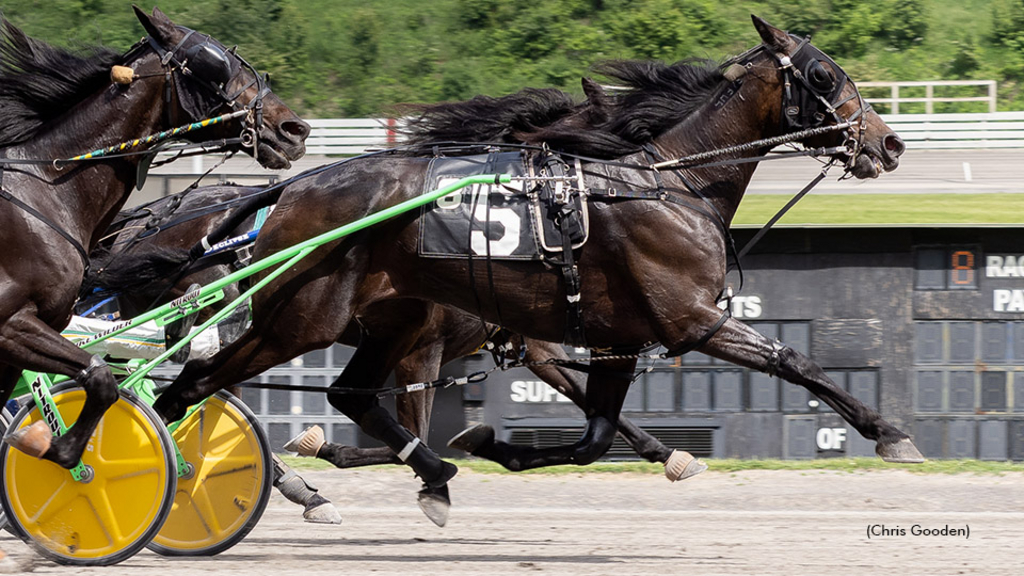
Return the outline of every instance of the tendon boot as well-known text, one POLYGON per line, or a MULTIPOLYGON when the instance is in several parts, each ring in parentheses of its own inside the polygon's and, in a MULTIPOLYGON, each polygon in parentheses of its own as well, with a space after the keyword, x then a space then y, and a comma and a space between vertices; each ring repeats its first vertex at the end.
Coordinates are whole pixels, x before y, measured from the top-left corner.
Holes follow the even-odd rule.
POLYGON ((303 517, 307 522, 325 524, 342 524, 342 519, 340 513, 330 501, 318 494, 318 489, 300 476, 276 455, 272 455, 275 475, 273 484, 289 501, 304 506, 303 517))
POLYGON ((360 422, 362 429, 372 436, 382 441, 404 462, 410 466, 423 481, 426 486, 432 488, 440 488, 456 475, 458 468, 453 464, 441 460, 439 456, 405 428, 396 422, 384 408, 377 406, 365 413, 360 422))

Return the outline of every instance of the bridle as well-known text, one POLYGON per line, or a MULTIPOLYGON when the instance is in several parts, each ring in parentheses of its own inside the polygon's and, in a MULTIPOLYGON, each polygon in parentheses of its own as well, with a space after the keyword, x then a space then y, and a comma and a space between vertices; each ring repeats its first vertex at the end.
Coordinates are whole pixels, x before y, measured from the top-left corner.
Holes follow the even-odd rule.
POLYGON ((753 64, 753 55, 763 50, 775 61, 783 77, 781 116, 780 124, 784 134, 819 128, 830 118, 837 125, 848 124, 842 131, 846 156, 845 171, 848 176, 863 146, 865 127, 861 117, 872 108, 864 100, 856 86, 843 69, 828 56, 811 44, 809 36, 804 38, 789 34, 796 46, 790 53, 780 53, 763 44, 725 64, 737 64, 749 69, 753 64), (858 109, 847 118, 839 114, 838 109, 853 99, 857 99, 858 109), (841 95, 848 84, 853 88, 852 93, 845 97, 841 95), (822 62, 828 63, 832 70, 826 70, 822 62))
POLYGON ((248 112, 243 119, 244 127, 241 136, 241 144, 245 147, 256 147, 259 128, 263 126, 263 100, 270 93, 269 74, 259 74, 257 69, 237 53, 235 48, 226 51, 211 37, 183 27, 178 27, 185 33, 175 46, 168 49, 152 36, 144 38, 125 54, 125 61, 129 62, 148 46, 159 56, 161 65, 165 69, 162 74, 135 76, 141 78, 163 75, 168 80, 164 94, 165 109, 169 115, 172 108, 172 84, 181 105, 194 123, 209 118, 226 105, 232 112, 244 110, 248 112), (253 79, 232 93, 225 90, 244 66, 252 73, 253 79), (215 98, 213 105, 197 99, 195 95, 181 87, 188 82, 193 82, 215 98), (245 106, 238 102, 238 98, 254 85, 257 93, 245 106), (201 39, 186 49, 184 44, 195 35, 201 39), (236 67, 226 55, 233 55, 242 65, 236 67))
MULTIPOLYGON (((167 123, 171 124, 170 114, 173 107, 172 82, 182 107, 189 115, 192 121, 189 125, 166 130, 155 134, 66 159, 5 159, 0 148, 0 199, 9 202, 42 222, 69 242, 82 259, 84 270, 89 271, 90 264, 86 248, 58 224, 36 209, 2 188, 3 167, 7 165, 36 164, 52 165, 56 170, 61 170, 63 165, 83 161, 117 157, 155 155, 155 151, 134 148, 162 141, 177 135, 220 123, 233 118, 241 118, 244 127, 239 137, 233 141, 244 147, 251 147, 255 154, 258 144, 258 131, 263 125, 263 100, 270 91, 268 75, 261 76, 255 68, 232 50, 226 51, 208 35, 198 34, 206 39, 189 47, 179 56, 187 40, 197 32, 179 26, 185 33, 180 41, 169 51, 154 37, 143 38, 125 53, 121 61, 126 65, 135 61, 146 49, 153 49, 159 57, 163 72, 155 74, 133 75, 126 82, 160 76, 165 77, 164 106, 167 123), (229 52, 246 68, 252 72, 254 79, 230 95, 224 90, 241 70, 241 65, 233 70, 232 61, 226 56, 229 52), (185 81, 192 81, 218 99, 213 105, 195 98, 193 92, 180 88, 185 81), (244 107, 238 103, 238 98, 255 84, 257 93, 244 107), (213 118, 210 114, 227 105, 232 111, 213 118)), ((210 143, 199 143, 177 149, 198 148, 206 152, 210 143)), ((219 147, 227 146, 229 139, 213 143, 219 147)))

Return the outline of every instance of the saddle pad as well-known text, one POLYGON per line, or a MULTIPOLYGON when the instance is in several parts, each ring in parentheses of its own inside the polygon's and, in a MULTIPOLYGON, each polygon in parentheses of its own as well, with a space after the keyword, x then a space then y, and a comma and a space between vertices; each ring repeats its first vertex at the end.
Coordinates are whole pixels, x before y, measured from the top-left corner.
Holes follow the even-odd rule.
MULTIPOLYGON (((551 219, 560 209, 552 205, 554 185, 539 186, 518 181, 503 185, 484 184, 467 187, 422 208, 418 251, 420 256, 438 258, 489 258, 501 260, 538 260, 544 257, 542 248, 558 253, 562 251, 561 231, 551 219)), ((519 176, 540 174, 547 175, 546 171, 530 165, 530 160, 523 152, 496 152, 491 154, 447 158, 439 157, 431 160, 425 184, 425 193, 470 175, 499 173, 519 176)), ((572 197, 562 194, 559 198, 570 198, 568 203, 573 210, 584 210, 576 220, 586 222, 585 203, 579 191, 574 188, 572 197)), ((582 245, 586 232, 572 231, 574 248, 582 245)))

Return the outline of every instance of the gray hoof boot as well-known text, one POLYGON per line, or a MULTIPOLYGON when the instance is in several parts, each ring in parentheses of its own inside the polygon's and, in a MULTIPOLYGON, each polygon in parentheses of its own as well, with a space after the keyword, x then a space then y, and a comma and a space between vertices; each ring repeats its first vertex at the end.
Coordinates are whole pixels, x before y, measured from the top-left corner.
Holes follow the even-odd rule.
POLYGON ((896 442, 885 444, 880 443, 876 445, 876 454, 886 462, 901 463, 911 463, 916 464, 925 462, 924 457, 909 438, 904 438, 896 442))
POLYGON ((448 441, 449 447, 465 451, 471 453, 486 444, 490 444, 494 442, 495 434, 493 428, 485 424, 477 424, 461 432, 448 441))
POLYGON ((447 485, 437 488, 431 488, 426 486, 418 494, 418 498, 417 502, 420 508, 427 517, 436 525, 440 527, 444 527, 448 520, 450 507, 451 505, 447 485))
POLYGON ((686 479, 701 473, 709 468, 706 464, 697 459, 687 452, 679 450, 674 450, 664 465, 666 477, 672 482, 686 479))
POLYGON ((342 518, 339 512, 333 504, 328 500, 315 493, 307 502, 303 513, 303 517, 306 522, 321 524, 342 524, 342 518))

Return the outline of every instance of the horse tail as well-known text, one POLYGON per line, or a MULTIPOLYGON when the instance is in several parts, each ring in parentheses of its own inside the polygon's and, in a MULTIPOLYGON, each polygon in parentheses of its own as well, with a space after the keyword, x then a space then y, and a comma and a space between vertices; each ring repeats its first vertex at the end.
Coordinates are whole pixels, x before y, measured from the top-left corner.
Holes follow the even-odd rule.
POLYGON ((169 287, 173 285, 191 262, 188 251, 151 245, 140 253, 126 252, 112 252, 108 249, 101 247, 92 252, 90 269, 84 279, 80 292, 80 297, 100 292, 122 292, 144 288, 169 287))

